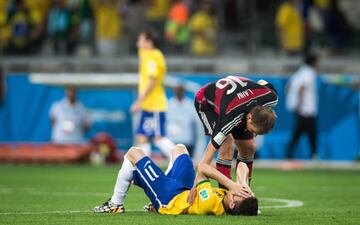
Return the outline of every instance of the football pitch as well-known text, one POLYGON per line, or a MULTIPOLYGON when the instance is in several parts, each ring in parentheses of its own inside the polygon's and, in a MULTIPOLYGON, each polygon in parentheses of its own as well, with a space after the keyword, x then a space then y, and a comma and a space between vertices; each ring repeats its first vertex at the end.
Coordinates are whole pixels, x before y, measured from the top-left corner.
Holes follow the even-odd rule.
POLYGON ((251 187, 259 199, 261 214, 255 217, 233 216, 192 216, 188 215, 174 216, 160 215, 141 211, 142 207, 149 202, 141 189, 132 186, 125 203, 126 213, 121 215, 95 214, 91 212, 92 208, 107 200, 111 196, 119 166, 94 167, 85 165, 0 165, 0 224, 118 224, 166 224, 181 225, 222 224, 226 225, 233 224, 352 224, 360 224, 360 170, 307 170, 285 171, 265 169, 255 169, 251 187))

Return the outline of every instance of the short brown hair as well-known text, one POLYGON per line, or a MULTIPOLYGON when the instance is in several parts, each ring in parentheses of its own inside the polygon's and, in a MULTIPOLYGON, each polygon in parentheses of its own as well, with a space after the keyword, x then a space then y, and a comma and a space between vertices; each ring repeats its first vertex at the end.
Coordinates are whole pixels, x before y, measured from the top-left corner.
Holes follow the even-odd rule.
POLYGON ((256 106, 250 110, 250 112, 252 116, 252 123, 258 130, 258 134, 265 134, 267 133, 273 128, 277 117, 275 112, 271 109, 267 107, 258 105, 260 106, 256 106))
POLYGON ((158 48, 159 46, 159 34, 156 32, 151 30, 147 30, 142 32, 139 34, 144 35, 145 39, 151 42, 155 48, 158 48))
POLYGON ((230 209, 227 205, 223 204, 224 206, 225 211, 227 214, 236 215, 241 215, 254 216, 258 214, 258 199, 255 197, 252 197, 248 198, 243 199, 245 200, 239 201, 235 201, 234 204, 235 204, 234 208, 230 209))

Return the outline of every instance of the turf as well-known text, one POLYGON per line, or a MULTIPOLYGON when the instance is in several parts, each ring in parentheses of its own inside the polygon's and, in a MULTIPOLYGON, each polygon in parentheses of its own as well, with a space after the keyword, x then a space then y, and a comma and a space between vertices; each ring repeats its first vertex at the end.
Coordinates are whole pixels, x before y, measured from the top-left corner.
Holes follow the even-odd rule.
POLYGON ((37 165, 0 165, 0 224, 97 224, 173 224, 179 225, 225 224, 317 224, 360 224, 360 171, 312 170, 282 171, 272 170, 255 170, 252 185, 254 192, 260 199, 260 207, 268 206, 262 209, 261 215, 254 217, 216 216, 191 216, 187 215, 175 216, 168 216, 142 212, 140 210, 148 201, 141 189, 135 187, 131 188, 125 205, 128 212, 121 215, 95 214, 90 211, 93 207, 105 201, 111 195, 118 169, 118 166, 95 167, 80 165, 63 165, 59 166, 47 165, 43 166, 37 165), (284 203, 269 200, 263 198, 271 198, 295 200, 302 201, 304 205, 300 207, 286 208, 271 208, 276 205, 284 205, 284 203))

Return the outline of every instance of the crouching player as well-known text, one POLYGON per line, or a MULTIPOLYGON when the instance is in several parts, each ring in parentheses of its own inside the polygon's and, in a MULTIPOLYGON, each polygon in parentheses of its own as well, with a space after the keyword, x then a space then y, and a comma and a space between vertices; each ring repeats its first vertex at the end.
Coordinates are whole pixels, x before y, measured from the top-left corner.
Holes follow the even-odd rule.
POLYGON ((131 147, 125 156, 123 164, 120 170, 117 182, 121 182, 121 191, 118 191, 120 201, 115 203, 110 199, 102 205, 94 208, 94 212, 99 213, 105 212, 116 213, 121 213, 125 212, 124 201, 129 187, 132 181, 137 185, 144 189, 145 193, 149 197, 157 212, 161 214, 174 214, 219 215, 229 214, 236 215, 257 215, 258 209, 258 201, 252 192, 248 185, 248 175, 249 171, 245 163, 238 164, 236 182, 232 181, 228 178, 209 165, 203 163, 199 164, 197 177, 195 181, 195 173, 194 167, 188 152, 184 145, 176 145, 172 152, 172 156, 173 164, 168 164, 173 168, 168 168, 170 172, 166 175, 139 147, 131 147), (194 182, 196 183, 196 188, 197 194, 192 205, 188 203, 187 199, 194 182), (210 183, 209 178, 214 179, 229 189, 213 188, 210 183))

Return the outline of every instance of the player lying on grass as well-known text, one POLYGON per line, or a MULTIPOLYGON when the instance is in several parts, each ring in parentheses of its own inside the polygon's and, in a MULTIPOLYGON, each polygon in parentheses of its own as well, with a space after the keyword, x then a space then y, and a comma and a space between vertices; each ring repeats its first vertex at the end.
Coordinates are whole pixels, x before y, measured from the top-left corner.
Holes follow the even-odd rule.
POLYGON ((239 215, 257 215, 258 207, 258 201, 251 190, 248 185, 248 175, 249 171, 245 163, 239 163, 237 170, 237 178, 235 183, 209 165, 202 163, 198 164, 198 172, 196 180, 194 182, 195 172, 192 161, 186 148, 184 145, 176 145, 172 152, 173 164, 168 164, 172 167, 167 175, 138 147, 131 147, 124 157, 124 161, 120 170, 121 176, 124 180, 116 180, 122 183, 122 194, 119 202, 113 203, 110 199, 102 205, 94 208, 94 212, 99 213, 125 213, 124 200, 129 187, 132 181, 143 189, 153 204, 156 212, 163 214, 185 214, 208 215, 222 215, 226 214, 239 215), (192 205, 189 204, 187 200, 189 192, 195 182, 197 184, 196 188, 197 194, 192 205), (212 187, 208 178, 214 179, 225 186, 229 191, 219 188, 212 187))

